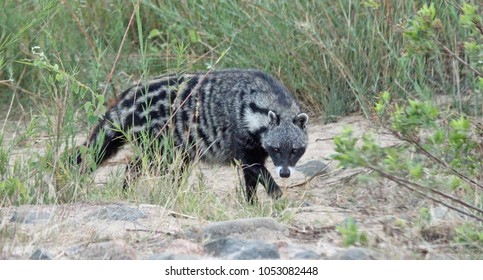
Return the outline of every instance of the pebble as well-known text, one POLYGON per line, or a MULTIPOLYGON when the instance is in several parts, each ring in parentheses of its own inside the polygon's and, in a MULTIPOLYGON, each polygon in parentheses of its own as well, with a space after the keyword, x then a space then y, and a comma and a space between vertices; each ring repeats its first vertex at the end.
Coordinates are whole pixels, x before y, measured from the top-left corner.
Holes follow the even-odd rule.
POLYGON ((226 221, 211 223, 203 229, 203 236, 204 240, 213 240, 230 237, 235 237, 245 239, 279 240, 288 235, 288 229, 277 222, 273 219, 269 218, 248 218, 246 219, 241 219, 226 221))
POLYGON ((21 210, 14 212, 14 213, 12 217, 11 216, 10 222, 22 223, 26 224, 45 223, 49 221, 53 215, 50 211, 40 210, 21 210))
POLYGON ((296 170, 301 172, 305 174, 307 177, 311 177, 319 173, 328 173, 329 169, 327 165, 323 162, 318 160, 311 160, 309 161, 294 167, 296 170))
POLYGON ((52 260, 52 258, 49 253, 42 249, 36 249, 32 255, 31 255, 29 259, 32 260, 52 260))
POLYGON ((321 256, 317 253, 311 250, 305 250, 295 254, 291 259, 304 260, 316 260, 321 259, 321 256))
POLYGON ((280 254, 277 247, 272 244, 258 240, 245 240, 230 238, 226 239, 219 239, 206 243, 204 247, 206 252, 217 257, 220 257, 224 259, 243 260, 266 259, 280 259, 280 254))
POLYGON ((349 249, 345 249, 338 252, 334 255, 330 256, 329 259, 334 260, 375 260, 374 253, 372 250, 361 248, 347 248, 349 249))
POLYGON ((124 205, 108 205, 101 208, 102 209, 95 210, 87 217, 103 220, 114 220, 129 221, 133 222, 140 218, 146 218, 146 216, 143 211, 142 211, 137 208, 124 205))
POLYGON ((168 252, 172 254, 179 255, 202 255, 203 253, 203 248, 200 244, 184 239, 175 239, 170 242, 167 246, 163 246, 163 251, 168 252))
POLYGON ((148 258, 148 260, 195 260, 206 259, 201 256, 195 255, 188 255, 180 254, 182 255, 171 253, 162 253, 164 254, 159 254, 153 255, 148 258))
POLYGON ((135 251, 128 243, 123 240, 114 240, 110 241, 107 241, 95 243, 90 243, 86 245, 78 245, 67 249, 66 253, 69 257, 74 259, 89 260, 132 260, 137 259, 135 251))

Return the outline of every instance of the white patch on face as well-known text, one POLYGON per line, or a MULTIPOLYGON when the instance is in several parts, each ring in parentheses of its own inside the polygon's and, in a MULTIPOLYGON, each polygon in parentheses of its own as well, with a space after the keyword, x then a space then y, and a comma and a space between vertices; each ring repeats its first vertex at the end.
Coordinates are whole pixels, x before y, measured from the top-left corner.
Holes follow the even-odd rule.
POLYGON ((245 124, 247 128, 250 132, 254 132, 261 128, 261 127, 265 127, 268 126, 268 118, 266 115, 257 113, 253 113, 250 109, 246 109, 245 112, 245 116, 244 118, 245 124))
POLYGON ((282 167, 280 166, 276 166, 275 168, 275 172, 278 177, 280 178, 280 173, 282 169, 282 167))

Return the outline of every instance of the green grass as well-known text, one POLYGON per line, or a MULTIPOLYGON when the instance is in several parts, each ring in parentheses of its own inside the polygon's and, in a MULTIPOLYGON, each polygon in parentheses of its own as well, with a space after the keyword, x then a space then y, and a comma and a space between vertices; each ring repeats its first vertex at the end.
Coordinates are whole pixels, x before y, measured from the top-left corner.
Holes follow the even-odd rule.
MULTIPOLYGON (((172 71, 189 70, 205 70, 209 67, 252 67, 269 71, 281 79, 297 96, 307 109, 323 114, 328 119, 362 109, 368 114, 373 97, 383 90, 403 95, 409 93, 422 96, 437 93, 444 93, 455 97, 461 93, 461 83, 472 82, 463 77, 458 90, 446 55, 436 52, 432 55, 413 59, 405 56, 406 48, 402 33, 409 21, 423 5, 410 1, 385 1, 384 5, 369 6, 371 1, 305 1, 294 3, 290 1, 245 1, 240 3, 228 1, 191 1, 184 4, 178 1, 149 1, 142 1, 122 49, 106 99, 115 96, 132 81, 172 71)), ((2 80, 12 79, 17 91, 23 89, 31 93, 19 92, 20 101, 30 105, 45 98, 48 102, 52 92, 42 80, 42 70, 18 62, 33 58, 32 47, 37 46, 53 64, 57 64, 95 92, 103 92, 108 74, 111 70, 134 6, 131 1, 106 1, 100 2, 70 1, 70 6, 62 5, 61 1, 30 1, 19 5, 14 1, 6 0, 1 5, 2 46, 0 50, 4 64, 0 73, 2 80)), ((468 37, 468 32, 458 27, 459 7, 463 1, 442 1, 435 7, 443 25, 438 37, 452 50, 457 50, 455 45, 468 37)), ((476 113, 481 114, 480 104, 476 113)))
MULTIPOLYGON (((75 135, 87 136, 89 130, 106 110, 108 103, 133 82, 166 73, 235 67, 242 68, 258 68, 274 74, 295 94, 306 110, 328 122, 346 114, 361 112, 369 117, 374 100, 384 90, 402 99, 413 97, 427 100, 437 95, 448 96, 457 110, 475 117, 482 117, 482 93, 475 91, 477 80, 469 69, 439 50, 425 55, 408 55, 408 39, 402 35, 423 5, 414 1, 363 1, 172 1, 143 0, 123 41, 123 37, 137 1, 60 1, 48 0, 22 1, 4 0, 0 4, 0 105, 3 123, 1 132, 0 168, 2 178, 0 200, 0 206, 27 204, 62 203, 82 200, 125 199, 140 202, 164 204, 187 213, 213 219, 224 219, 223 203, 201 181, 198 185, 188 184, 184 178, 160 178, 166 183, 180 179, 181 192, 155 193, 156 184, 133 183, 146 185, 146 189, 126 195, 119 191, 120 182, 114 181, 99 193, 87 191, 85 186, 93 184, 91 177, 65 164, 65 151, 76 146, 75 135), (210 211, 192 205, 214 205, 210 211), (39 138, 44 143, 40 149, 36 143, 39 138), (111 83, 109 75, 114 68, 111 83), (19 157, 19 150, 26 152, 19 157)), ((441 19, 440 31, 434 37, 456 53, 461 43, 471 37, 470 31, 458 27, 461 1, 441 1, 436 4, 437 17, 441 19)), ((239 215, 272 215, 279 205, 254 207, 241 205, 239 215)), ((145 174, 147 178, 158 178, 159 174, 145 174)))

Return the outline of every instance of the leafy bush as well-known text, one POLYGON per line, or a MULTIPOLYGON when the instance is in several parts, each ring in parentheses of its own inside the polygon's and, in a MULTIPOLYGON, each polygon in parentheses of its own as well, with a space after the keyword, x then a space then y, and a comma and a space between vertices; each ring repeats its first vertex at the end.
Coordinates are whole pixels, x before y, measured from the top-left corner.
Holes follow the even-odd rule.
MULTIPOLYGON (((483 129, 481 121, 481 99, 483 95, 483 65, 481 58, 483 51, 483 27, 481 18, 477 12, 479 7, 464 3, 457 27, 459 31, 467 35, 466 40, 461 42, 467 55, 463 56, 450 50, 441 32, 442 22, 437 18, 438 12, 434 4, 424 5, 413 18, 409 20, 404 32, 407 54, 403 59, 423 60, 427 63, 433 63, 444 55, 462 72, 454 73, 457 84, 463 81, 472 93, 471 102, 465 103, 472 106, 473 110, 463 110, 465 101, 459 87, 455 88, 457 98, 454 103, 445 101, 437 102, 447 93, 433 92, 427 87, 424 91, 427 96, 411 97, 406 100, 386 91, 381 93, 375 103, 373 119, 379 124, 384 132, 393 135, 399 142, 395 145, 387 147, 380 145, 372 133, 365 133, 359 138, 353 136, 352 128, 347 128, 334 139, 336 153, 332 156, 344 167, 365 167, 375 172, 378 176, 389 180, 433 201, 483 223, 483 163, 483 129)), ((457 241, 462 241, 465 234, 471 240, 479 240, 482 226, 475 226, 469 231, 459 230, 457 241)), ((427 216, 428 208, 421 208, 421 217, 427 216)))

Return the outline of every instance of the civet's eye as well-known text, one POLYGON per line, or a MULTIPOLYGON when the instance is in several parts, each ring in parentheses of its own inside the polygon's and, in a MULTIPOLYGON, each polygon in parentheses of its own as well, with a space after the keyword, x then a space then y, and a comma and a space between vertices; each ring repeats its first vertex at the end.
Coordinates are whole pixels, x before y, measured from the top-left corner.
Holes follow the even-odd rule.
POLYGON ((296 149, 292 149, 291 153, 293 154, 297 153, 298 150, 296 149))
POLYGON ((280 149, 278 148, 273 148, 273 150, 275 153, 279 153, 280 151, 280 149))

